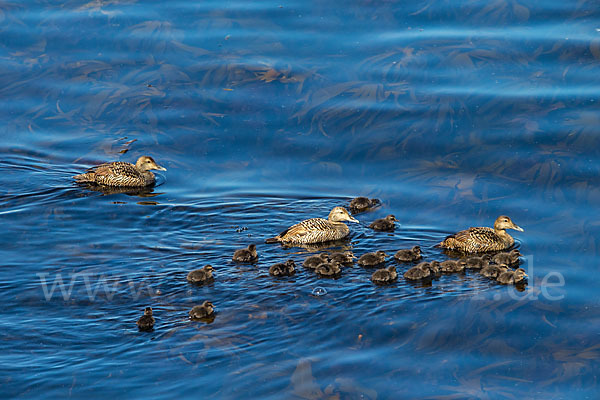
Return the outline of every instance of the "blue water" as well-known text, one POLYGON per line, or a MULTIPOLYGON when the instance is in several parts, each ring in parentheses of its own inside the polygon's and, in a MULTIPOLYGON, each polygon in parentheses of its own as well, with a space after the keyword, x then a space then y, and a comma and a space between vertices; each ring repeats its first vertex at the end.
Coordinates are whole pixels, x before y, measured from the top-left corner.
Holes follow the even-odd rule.
POLYGON ((151 397, 348 399, 445 398, 597 398, 600 349, 600 275, 597 258, 600 253, 600 73, 600 6, 595 1, 462 1, 458 2, 324 1, 65 1, 0 2, 0 303, 0 392, 3 398, 128 398, 151 397), (358 216, 348 241, 333 246, 359 255, 376 250, 394 251, 420 244, 426 260, 449 258, 435 245, 449 234, 471 226, 489 226, 504 213, 525 229, 514 233, 530 280, 523 291, 499 285, 475 273, 445 275, 425 285, 399 280, 386 288, 372 285, 369 272, 357 266, 345 269, 339 280, 322 279, 300 266, 305 257, 321 249, 265 245, 264 239, 305 218, 326 216, 331 208, 360 195, 379 198, 383 206, 358 216), (169 170, 157 173, 157 187, 143 193, 100 192, 77 186, 70 177, 101 161, 132 161, 149 154, 169 170), (215 267, 215 283, 198 288, 185 282, 186 272, 210 263, 215 267), (214 302, 218 314, 211 324, 188 321, 187 310, 205 300, 214 302), (268 266, 290 258, 299 266, 295 277, 276 280, 268 275, 268 266), (257 243, 260 259, 256 265, 233 264, 231 254, 250 243, 257 243), (392 234, 373 232, 367 225, 390 213, 401 221, 392 234), (138 332, 135 322, 147 306, 152 306, 157 321, 153 333, 138 332))

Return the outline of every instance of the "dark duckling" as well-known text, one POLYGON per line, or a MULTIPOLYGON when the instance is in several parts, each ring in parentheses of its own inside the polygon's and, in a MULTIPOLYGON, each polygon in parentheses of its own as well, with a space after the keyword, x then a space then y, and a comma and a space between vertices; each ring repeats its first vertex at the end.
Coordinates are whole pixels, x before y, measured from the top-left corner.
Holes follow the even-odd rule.
POLYGON ((422 258, 420 246, 416 245, 411 249, 403 249, 399 250, 395 253, 394 258, 399 262, 414 262, 422 258))
POLYGON ((480 269, 484 268, 488 266, 491 260, 491 255, 487 254, 484 255, 480 257, 475 256, 464 259, 465 264, 465 268, 470 269, 480 269))
POLYGON ((399 221, 394 217, 396 216, 392 215, 389 215, 385 217, 386 218, 376 220, 369 225, 369 229, 370 228, 377 231, 383 231, 390 232, 394 231, 395 227, 395 222, 399 221))
POLYGON ((439 269, 439 262, 435 261, 430 262, 423 262, 414 267, 411 268, 404 273, 404 278, 408 280, 420 280, 430 278, 437 274, 439 269))
POLYGON ((377 199, 370 199, 366 197, 357 197, 352 199, 350 203, 349 207, 353 214, 354 214, 366 211, 379 205, 380 201, 377 199))
POLYGON ((329 214, 328 219, 318 218, 313 218, 302 221, 290 227, 275 237, 266 239, 265 243, 275 243, 280 242, 286 244, 308 244, 319 243, 338 240, 345 238, 350 232, 349 227, 342 221, 349 221, 358 223, 359 221, 352 217, 344 207, 334 207, 329 214))
POLYGON ((329 260, 346 266, 350 266, 354 264, 354 258, 355 258, 352 252, 334 252, 329 255, 329 260))
POLYGON ((201 319, 211 317, 214 313, 214 306, 212 302, 208 301, 204 301, 202 305, 197 305, 192 308, 189 312, 189 319, 201 319))
POLYGON ((321 253, 317 255, 313 255, 306 258, 303 264, 303 267, 310 269, 315 269, 320 265, 329 261, 329 259, 327 253, 321 253))
POLYGON ((296 266, 293 260, 288 260, 284 263, 278 263, 271 266, 269 270, 269 274, 276 277, 287 276, 291 276, 295 274, 295 268, 296 266))
POLYGON ((215 269, 210 265, 206 265, 204 268, 198 269, 192 271, 188 273, 186 278, 188 282, 196 284, 200 284, 212 282, 214 280, 213 278, 212 271, 215 269))
POLYGON ((509 271, 509 269, 507 265, 503 264, 499 265, 491 264, 484 268, 480 271, 481 275, 486 277, 489 278, 495 279, 500 275, 505 272, 509 271))
POLYGON ((149 170, 155 170, 166 171, 166 168, 159 166, 150 156, 143 156, 138 158, 135 165, 130 163, 118 161, 102 164, 88 169, 86 173, 73 176, 76 181, 80 183, 90 183, 113 187, 143 187, 155 184, 155 175, 149 170))
POLYGON ((136 323, 140 331, 149 331, 153 330, 155 320, 153 316, 153 311, 151 307, 146 307, 144 313, 144 315, 140 317, 136 323))
POLYGON ((497 282, 501 284, 516 284, 521 282, 528 276, 523 268, 518 268, 514 271, 507 271, 500 274, 497 278, 497 282))
POLYGON ((258 255, 256 249, 256 245, 251 244, 245 249, 239 249, 235 251, 232 259, 236 262, 245 263, 252 263, 258 261, 258 255))
POLYGON ((385 262, 387 255, 384 251, 378 251, 374 253, 367 253, 361 256, 358 261, 358 264, 363 267, 372 267, 376 266, 385 262))
POLYGON ((342 272, 339 264, 334 262, 330 262, 328 263, 324 263, 318 266, 315 271, 320 277, 334 278, 339 276, 342 272))
POLYGON ((482 227, 472 227, 449 236, 445 239, 439 245, 443 248, 469 253, 473 253, 504 250, 509 248, 514 244, 514 240, 506 231, 506 229, 512 229, 523 232, 523 229, 512 222, 510 218, 506 216, 499 216, 494 223, 494 228, 482 227))
POLYGON ((371 277, 372 282, 376 284, 387 284, 392 282, 397 279, 397 272, 395 266, 390 266, 386 269, 387 268, 380 269, 374 272, 371 277))
POLYGON ((441 262, 439 265, 439 270, 442 272, 449 273, 453 273, 460 272, 464 271, 466 262, 462 260, 448 260, 441 262))
POLYGON ((498 253, 493 256, 492 261, 497 264, 505 264, 510 266, 519 264, 519 257, 522 256, 518 249, 514 249, 509 252, 504 252, 498 253))

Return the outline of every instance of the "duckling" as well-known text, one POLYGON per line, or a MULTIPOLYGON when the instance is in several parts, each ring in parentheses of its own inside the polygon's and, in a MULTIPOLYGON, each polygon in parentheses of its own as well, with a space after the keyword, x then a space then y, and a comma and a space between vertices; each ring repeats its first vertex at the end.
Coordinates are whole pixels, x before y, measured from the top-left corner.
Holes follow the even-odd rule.
POLYGON ((295 274, 295 268, 296 266, 293 260, 288 260, 284 263, 278 263, 271 266, 269 270, 269 274, 276 277, 287 276, 291 276, 295 274))
POLYGON ((333 262, 336 262, 342 265, 349 266, 353 265, 354 261, 354 256, 352 252, 334 252, 329 255, 329 260, 333 262))
POLYGON ((472 227, 449 236, 438 245, 443 248, 456 250, 468 253, 472 253, 504 250, 510 247, 514 244, 514 240, 506 231, 506 229, 512 229, 523 232, 523 229, 512 222, 510 218, 506 216, 499 216, 494 223, 494 228, 482 227, 472 227))
POLYGON ((481 275, 490 278, 495 279, 500 275, 505 272, 509 271, 508 265, 502 264, 499 265, 491 264, 484 268, 480 271, 481 275))
POLYGON ((519 264, 519 257, 522 256, 518 249, 514 249, 509 252, 504 252, 498 253, 493 256, 492 261, 497 264, 505 264, 510 266, 519 264))
POLYGON ((460 272, 464 271, 466 262, 462 260, 448 260, 441 262, 439 265, 439 269, 441 272, 450 273, 460 272))
POLYGON ((317 255, 313 255, 306 258, 303 264, 303 267, 310 269, 315 269, 321 264, 329 261, 329 259, 327 253, 321 253, 317 255))
POLYGON ((518 268, 514 271, 507 271, 500 274, 497 278, 497 282, 501 284, 516 284, 521 282, 528 276, 523 268, 518 268))
POLYGON ((358 261, 358 264, 363 267, 373 267, 383 263, 388 255, 383 251, 378 251, 374 253, 367 253, 361 256, 358 261))
POLYGON ((411 268, 404 273, 404 278, 408 280, 418 280, 430 278, 434 275, 438 273, 439 263, 440 262, 434 261, 430 263, 428 262, 423 262, 414 267, 411 268))
POLYGON ((397 272, 395 266, 390 266, 386 269, 385 267, 374 272, 371 277, 372 282, 376 284, 387 284, 392 282, 397 279, 397 272))
POLYGON ((251 244, 245 249, 239 249, 235 251, 232 259, 236 262, 243 263, 255 263, 258 259, 258 255, 256 249, 256 245, 251 244))
POLYGON ((417 245, 412 247, 412 249, 403 249, 399 250, 395 253, 394 258, 399 262, 414 262, 422 258, 420 246, 417 245))
POLYGON ((395 217, 394 215, 389 215, 385 217, 385 218, 376 220, 369 225, 369 229, 370 228, 377 231, 384 231, 391 232, 395 230, 395 224, 393 223, 398 221, 395 217))
POLYGON ((491 255, 487 254, 484 255, 480 257, 475 256, 464 259, 465 263, 465 268, 470 269, 481 269, 489 265, 489 263, 491 260, 491 255))
POLYGON ((315 271, 321 277, 334 278, 340 275, 341 273, 341 269, 339 264, 334 262, 330 262, 328 263, 324 263, 318 266, 315 271))
POLYGON ((153 330, 155 320, 153 316, 153 311, 151 307, 146 307, 144 313, 144 315, 140 317, 136 323, 140 331, 149 331, 153 330))
POLYGON ((118 161, 102 164, 88 169, 86 173, 72 176, 77 182, 82 183, 86 182, 101 185, 115 187, 143 187, 155 184, 155 175, 149 170, 155 170, 166 171, 166 168, 159 166, 150 156, 143 156, 138 158, 135 165, 130 163, 118 161))
POLYGON ((265 243, 275 243, 280 242, 286 244, 306 244, 319 243, 343 239, 349 234, 350 230, 342 221, 349 221, 357 223, 360 222, 352 217, 344 207, 334 207, 330 212, 327 220, 320 218, 313 218, 302 221, 292 226, 273 238, 266 239, 265 243))
POLYGON ((200 319, 207 318, 212 316, 214 312, 214 306, 212 302, 208 301, 204 301, 202 305, 197 305, 192 308, 189 312, 189 319, 200 319))
POLYGON ((366 197, 357 197, 352 199, 350 203, 349 207, 353 214, 355 214, 366 211, 371 208, 375 207, 381 203, 378 199, 370 199, 366 197))
POLYGON ((186 278, 188 282, 196 284, 201 284, 210 282, 214 280, 213 278, 212 271, 215 269, 210 265, 206 265, 204 268, 198 269, 192 271, 188 273, 186 278))

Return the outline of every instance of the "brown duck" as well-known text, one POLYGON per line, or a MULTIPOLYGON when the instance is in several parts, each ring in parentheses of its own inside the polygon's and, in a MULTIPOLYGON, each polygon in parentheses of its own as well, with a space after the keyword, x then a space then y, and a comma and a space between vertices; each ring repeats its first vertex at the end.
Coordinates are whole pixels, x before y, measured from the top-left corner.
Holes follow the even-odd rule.
POLYGON ((154 326, 155 320, 153 316, 153 311, 151 307, 146 307, 144 313, 144 315, 140 317, 136 323, 140 331, 150 331, 152 330, 154 326))
POLYGON ((247 248, 243 249, 239 249, 235 251, 233 257, 232 256, 233 261, 241 263, 255 263, 258 259, 258 254, 256 249, 256 245, 250 244, 247 248))
POLYGON ((340 276, 342 271, 339 264, 335 262, 327 262, 329 263, 324 263, 318 266, 315 271, 320 277, 333 278, 340 276))
POLYGON ((435 261, 430 262, 423 262, 414 267, 411 268, 404 273, 404 278, 408 280, 418 280, 431 278, 438 273, 439 269, 439 262, 435 261))
POLYGON ((72 177, 78 182, 83 183, 89 183, 113 187, 143 187, 155 184, 155 175, 149 170, 155 170, 166 171, 166 168, 159 166, 152 157, 146 156, 142 156, 137 161, 135 165, 130 163, 118 161, 102 164, 88 169, 86 173, 72 177))
POLYGON ((375 221, 370 224, 369 227, 370 228, 374 230, 379 231, 391 232, 395 230, 395 224, 398 220, 396 219, 394 215, 389 215, 384 218, 375 220, 375 221))
POLYGON ((371 279, 373 283, 378 284, 387 284, 392 282, 397 279, 397 272, 395 266, 390 266, 387 268, 379 269, 372 274, 371 279))
POLYGON ((284 263, 279 263, 272 265, 269 269, 269 274, 276 277, 291 276, 295 274, 295 268, 296 266, 293 260, 288 260, 284 263))
POLYGON ((387 255, 385 252, 381 250, 373 253, 367 253, 361 256, 358 261, 358 264, 363 267, 372 267, 376 266, 385 262, 387 255))
POLYGON ((350 210, 355 214, 366 211, 379 205, 380 201, 377 199, 370 199, 366 197, 357 197, 352 199, 349 205, 350 210))
POLYGON ((519 257, 522 256, 518 249, 514 249, 509 252, 503 252, 495 254, 492 258, 492 261, 497 264, 506 264, 510 266, 514 266, 519 264, 519 257))
POLYGON ((416 245, 411 249, 403 249, 399 250, 395 253, 394 258, 399 262, 414 262, 422 258, 420 246, 416 245))
POLYGON ((500 274, 497 278, 497 282, 503 284, 516 284, 521 282, 528 276, 523 268, 518 268, 514 271, 507 271, 500 274))
POLYGON ((208 283, 214 280, 213 278, 212 271, 215 269, 211 265, 207 265, 201 269, 197 269, 189 272, 186 278, 188 282, 194 283, 195 284, 199 284, 208 283))
POLYGON ((202 305, 197 305, 192 308, 189 312, 189 319, 200 319, 207 318, 211 317, 214 313, 214 306, 212 302, 208 301, 204 301, 202 305))
POLYGON ((499 216, 494 223, 494 228, 482 227, 472 227, 466 230, 461 231, 444 239, 439 245, 443 248, 469 253, 473 253, 504 250, 510 247, 514 244, 514 240, 506 231, 506 229, 513 229, 519 231, 523 231, 523 229, 512 222, 510 218, 506 216, 499 216))
POLYGON ((327 253, 320 253, 320 254, 308 256, 303 263, 303 267, 310 269, 315 269, 320 265, 329 261, 329 259, 327 253))

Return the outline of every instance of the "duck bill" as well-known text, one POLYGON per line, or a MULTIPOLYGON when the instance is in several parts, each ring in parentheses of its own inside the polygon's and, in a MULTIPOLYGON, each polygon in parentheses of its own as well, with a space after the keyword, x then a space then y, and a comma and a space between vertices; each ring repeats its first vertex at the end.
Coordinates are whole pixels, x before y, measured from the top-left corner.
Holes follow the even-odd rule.
POLYGON ((167 171, 167 169, 161 166, 157 165, 155 168, 155 170, 163 171, 167 171))
POLYGON ((350 216, 349 217, 348 221, 355 222, 355 223, 359 223, 360 222, 356 219, 350 216))
POLYGON ((513 225, 512 229, 522 232, 524 231, 523 228, 522 228, 518 226, 513 224, 513 225))

